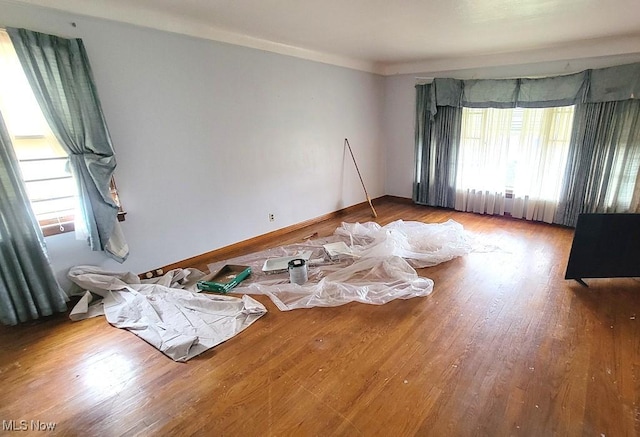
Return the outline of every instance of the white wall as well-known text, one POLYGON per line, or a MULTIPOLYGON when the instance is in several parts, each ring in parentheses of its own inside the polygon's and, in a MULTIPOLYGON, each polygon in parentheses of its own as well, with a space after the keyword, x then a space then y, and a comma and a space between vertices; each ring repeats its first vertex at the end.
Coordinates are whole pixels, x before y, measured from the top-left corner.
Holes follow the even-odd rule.
POLYGON ((412 189, 415 171, 415 105, 416 93, 415 89, 416 79, 415 75, 386 76, 385 81, 384 123, 385 155, 386 174, 385 193, 390 195, 408 198, 412 198, 412 189))
POLYGON ((122 266, 98 252, 91 252, 83 241, 76 241, 71 233, 46 238, 53 266, 64 287, 70 285, 64 278, 69 267, 82 263, 139 273, 328 213, 366 200, 352 162, 344 150, 344 138, 349 138, 371 198, 384 195, 384 158, 382 128, 384 77, 252 49, 111 22, 0 1, 0 26, 23 27, 42 32, 84 39, 119 164, 115 173, 121 199, 128 214, 123 226, 132 254, 122 266), (268 214, 274 212, 276 220, 269 223, 268 214))
POLYGON ((415 139, 414 135, 415 113, 415 86, 418 81, 424 82, 436 77, 446 77, 462 79, 474 79, 526 77, 538 77, 572 73, 592 68, 599 68, 636 62, 640 62, 640 55, 627 55, 584 59, 574 59, 565 61, 462 70, 451 70, 389 76, 385 77, 383 112, 384 116, 385 164, 386 173, 385 182, 385 194, 408 198, 412 198, 412 184, 414 175, 415 155, 415 139))

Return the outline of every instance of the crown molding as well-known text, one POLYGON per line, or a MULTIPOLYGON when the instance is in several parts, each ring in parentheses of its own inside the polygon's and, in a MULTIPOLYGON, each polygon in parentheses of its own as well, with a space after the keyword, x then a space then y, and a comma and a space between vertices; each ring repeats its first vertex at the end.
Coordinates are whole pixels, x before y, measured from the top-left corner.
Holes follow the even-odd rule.
POLYGON ((195 20, 188 19, 167 13, 138 6, 134 2, 122 3, 109 2, 108 7, 105 2, 97 2, 82 0, 57 0, 53 2, 49 0, 13 0, 9 3, 25 4, 96 18, 104 19, 194 37, 241 46, 341 67, 378 74, 377 63, 304 48, 249 36, 217 27, 195 20))
POLYGON ((629 56, 628 57, 640 59, 640 34, 617 37, 611 37, 579 41, 567 45, 493 54, 434 59, 415 62, 379 64, 376 69, 379 74, 386 76, 406 74, 430 74, 463 70, 546 63, 576 60, 598 59, 629 56))

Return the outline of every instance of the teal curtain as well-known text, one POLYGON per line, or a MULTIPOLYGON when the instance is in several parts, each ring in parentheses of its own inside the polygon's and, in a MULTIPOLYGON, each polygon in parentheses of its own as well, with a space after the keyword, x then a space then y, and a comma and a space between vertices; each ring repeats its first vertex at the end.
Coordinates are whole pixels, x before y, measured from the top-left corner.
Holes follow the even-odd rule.
POLYGON ((431 148, 431 126, 430 91, 431 85, 416 85, 416 110, 415 133, 415 162, 416 166, 415 171, 413 189, 413 201, 420 204, 427 204, 428 200, 429 172, 429 167, 431 148))
POLYGON ((454 208, 455 204, 455 187, 459 142, 461 129, 462 107, 438 106, 436 114, 432 116, 432 105, 434 93, 433 85, 418 85, 416 106, 417 110, 416 123, 416 176, 414 184, 413 197, 414 202, 425 205, 454 208))
POLYGON ((123 262, 128 255, 128 248, 122 239, 122 233, 116 230, 118 208, 110 194, 109 185, 116 163, 113 149, 83 41, 79 39, 66 39, 22 29, 7 28, 8 32, 36 98, 52 130, 69 156, 70 167, 77 185, 82 218, 88 233, 89 244, 93 250, 102 250, 118 261, 123 262))
POLYGON ((635 184, 640 166, 640 101, 636 100, 596 103, 587 103, 576 106, 572 136, 561 196, 560 205, 554 222, 575 227, 579 213, 618 213, 631 212, 635 184))
POLYGON ((571 142, 558 209, 553 222, 575 227, 580 212, 637 212, 640 208, 640 63, 626 65, 590 70, 568 75, 540 78, 461 80, 450 78, 437 78, 429 85, 416 85, 416 128, 415 132, 416 164, 413 199, 416 203, 455 208, 456 169, 458 160, 462 107, 493 108, 510 108, 514 107, 537 108, 576 105, 571 142))
POLYGON ((66 311, 66 297, 56 280, 47 257, 42 232, 30 206, 29 200, 22 180, 18 162, 3 120, 0 113, 0 320, 3 324, 11 325, 59 312, 66 311))
POLYGON ((572 74, 539 78, 495 79, 477 79, 461 80, 450 78, 435 78, 432 84, 432 100, 430 104, 431 111, 434 115, 444 106, 484 108, 512 108, 516 107, 535 108, 566 106, 584 103, 600 103, 613 101, 636 100, 640 99, 640 63, 636 63, 605 68, 588 70, 572 74))

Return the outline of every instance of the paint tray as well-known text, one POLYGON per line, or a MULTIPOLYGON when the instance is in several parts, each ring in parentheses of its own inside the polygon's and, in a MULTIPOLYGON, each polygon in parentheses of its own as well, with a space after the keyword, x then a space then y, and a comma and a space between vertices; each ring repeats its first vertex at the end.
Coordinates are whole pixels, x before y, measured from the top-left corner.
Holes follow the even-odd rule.
POLYGON ((300 252, 296 255, 276 258, 267 259, 263 266, 262 271, 268 274, 286 272, 288 269, 288 264, 290 260, 297 259, 303 259, 308 262, 312 254, 312 250, 310 250, 300 252))
POLYGON ((207 280, 202 280, 197 282, 197 288, 202 291, 226 293, 233 288, 250 275, 252 269, 248 266, 232 265, 225 265, 220 270, 207 280))
POLYGON ((341 241, 337 242, 325 244, 323 246, 327 254, 331 260, 339 260, 345 257, 355 257, 351 249, 344 242, 341 241))

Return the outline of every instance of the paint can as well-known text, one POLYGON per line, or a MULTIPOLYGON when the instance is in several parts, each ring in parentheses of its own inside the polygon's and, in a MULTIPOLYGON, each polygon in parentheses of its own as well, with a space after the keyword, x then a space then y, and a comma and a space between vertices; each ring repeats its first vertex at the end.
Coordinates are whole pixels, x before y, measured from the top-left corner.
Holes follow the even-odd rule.
POLYGON ((294 259, 288 262, 288 267, 290 278, 290 282, 300 285, 304 284, 308 279, 308 275, 306 261, 303 259, 294 259))

